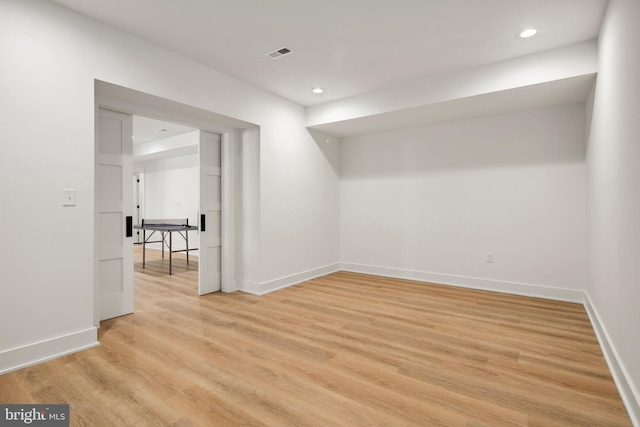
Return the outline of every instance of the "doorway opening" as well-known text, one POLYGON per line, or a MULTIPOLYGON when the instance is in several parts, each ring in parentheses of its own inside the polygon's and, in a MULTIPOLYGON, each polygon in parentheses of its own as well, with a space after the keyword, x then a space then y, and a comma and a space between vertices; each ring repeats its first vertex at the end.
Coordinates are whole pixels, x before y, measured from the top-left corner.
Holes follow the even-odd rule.
MULTIPOLYGON (((96 146, 102 132, 99 125, 100 110, 109 110, 125 116, 138 116, 182 125, 200 131, 200 142, 197 148, 199 159, 199 172, 198 193, 200 197, 200 206, 195 219, 200 233, 198 245, 199 251, 198 274, 199 282, 209 285, 217 277, 218 290, 229 292, 236 291, 235 268, 235 163, 237 146, 234 141, 241 142, 244 129, 255 128, 255 125, 119 86, 95 80, 96 146), (217 185, 202 185, 218 180, 217 185), (210 198, 217 198, 217 203, 212 204, 210 198), (210 236, 208 241, 203 241, 203 235, 210 236), (202 273, 203 266, 208 269, 206 275, 202 273), (223 212, 219 206, 227 206, 223 212), (218 231, 217 236, 210 231, 218 231)), ((121 239, 100 228, 100 213, 99 206, 102 192, 100 179, 99 150, 96 148, 96 215, 94 237, 95 241, 94 312, 94 325, 99 327, 104 314, 101 310, 101 299, 109 289, 122 289, 123 279, 129 268, 112 268, 104 275, 99 256, 105 252, 100 244, 107 240, 119 241, 128 240, 131 249, 137 237, 121 239), (105 287, 103 281, 104 277, 120 280, 113 288, 105 287)), ((138 170, 144 189, 144 200, 141 206, 139 218, 148 216, 149 173, 145 170, 138 170)), ((129 212, 118 219, 115 214, 112 228, 117 229, 120 223, 123 229, 133 228, 133 207, 129 212)), ((130 196, 124 198, 133 202, 132 188, 133 166, 128 173, 122 175, 121 180, 130 196)), ((194 148, 174 147, 175 150, 193 150, 194 148)), ((206 289, 201 286, 200 293, 212 292, 206 289)), ((130 151, 128 163, 134 162, 130 151)), ((173 207, 179 207, 176 200, 173 207)), ((133 308, 124 314, 132 313, 133 308)))
POLYGON ((133 114, 132 118, 133 140, 133 177, 134 267, 134 292, 141 280, 159 280, 165 273, 172 277, 163 278, 165 286, 170 286, 179 280, 187 287, 186 292, 198 292, 198 259, 199 251, 198 212, 200 203, 199 196, 199 169, 198 148, 200 137, 199 129, 170 122, 133 114), (163 224, 173 223, 184 226, 181 230, 167 232, 161 229, 146 229, 150 223, 163 224))

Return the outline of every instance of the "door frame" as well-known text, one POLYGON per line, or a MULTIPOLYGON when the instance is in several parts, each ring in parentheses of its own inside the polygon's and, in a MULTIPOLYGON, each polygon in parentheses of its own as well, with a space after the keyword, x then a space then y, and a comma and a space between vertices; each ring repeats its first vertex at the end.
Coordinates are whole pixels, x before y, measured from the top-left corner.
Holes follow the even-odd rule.
MULTIPOLYGON (((221 254, 221 292, 233 292, 238 290, 235 271, 236 261, 236 231, 236 167, 235 160, 239 151, 240 131, 253 125, 249 123, 219 115, 162 98, 96 80, 94 106, 96 120, 100 108, 182 124, 221 135, 221 202, 223 207, 221 218, 222 249, 221 254)), ((94 326, 100 327, 100 286, 98 272, 94 270, 94 326)), ((98 245, 96 229, 96 223, 94 223, 94 258, 98 245)), ((94 169, 94 183, 96 174, 94 169)))
MULTIPOLYGON (((138 181, 135 183, 134 200, 134 224, 140 224, 140 220, 144 217, 144 207, 145 203, 144 198, 144 168, 140 168, 136 169, 134 166, 133 171, 133 177, 138 181)), ((134 237, 134 244, 138 244, 142 243, 142 238, 140 230, 136 230, 134 237)))

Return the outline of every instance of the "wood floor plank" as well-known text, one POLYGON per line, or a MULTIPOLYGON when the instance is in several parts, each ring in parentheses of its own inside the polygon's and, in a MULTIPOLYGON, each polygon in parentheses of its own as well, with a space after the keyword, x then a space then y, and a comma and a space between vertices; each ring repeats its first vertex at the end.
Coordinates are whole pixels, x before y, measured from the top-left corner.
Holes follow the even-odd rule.
POLYGON ((0 376, 0 383, 3 387, 0 387, 0 403, 6 404, 37 403, 26 389, 23 383, 16 372, 12 372, 0 376))
POLYGON ((0 403, 70 403, 72 426, 300 426, 357 426, 361 425, 494 427, 499 426, 553 427, 558 426, 632 426, 586 314, 582 305, 343 272, 329 275, 259 297, 241 293, 197 296, 197 256, 187 265, 183 254, 174 257, 174 275, 168 276, 168 259, 162 259, 157 251, 148 251, 146 269, 142 269, 140 247, 135 250, 135 313, 103 322, 98 333, 101 346, 0 376, 0 403))
POLYGON ((399 393, 424 401, 429 401, 440 406, 464 415, 467 419, 472 419, 476 422, 482 422, 488 425, 521 426, 526 424, 528 415, 501 406, 471 398, 439 388, 403 375, 397 375, 397 372, 393 371, 372 363, 363 364, 361 357, 351 357, 340 355, 331 361, 330 365, 334 368, 347 372, 352 376, 359 378, 367 382, 391 389, 399 393))

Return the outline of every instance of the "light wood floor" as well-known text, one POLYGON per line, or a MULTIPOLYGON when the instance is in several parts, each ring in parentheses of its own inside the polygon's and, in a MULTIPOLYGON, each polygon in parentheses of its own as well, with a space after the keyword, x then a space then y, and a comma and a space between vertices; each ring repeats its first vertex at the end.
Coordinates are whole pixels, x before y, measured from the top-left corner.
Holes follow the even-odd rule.
POLYGON ((136 314, 103 322, 99 334, 101 346, 39 365, 0 376, 0 403, 70 403, 72 425, 103 426, 174 426, 265 425, 356 426, 363 425, 418 426, 631 426, 583 307, 578 305, 346 273, 334 274, 260 297, 239 293, 196 297, 197 257, 187 269, 183 255, 174 259, 174 276, 167 276, 167 263, 153 257, 143 272, 139 250, 136 254, 136 314))

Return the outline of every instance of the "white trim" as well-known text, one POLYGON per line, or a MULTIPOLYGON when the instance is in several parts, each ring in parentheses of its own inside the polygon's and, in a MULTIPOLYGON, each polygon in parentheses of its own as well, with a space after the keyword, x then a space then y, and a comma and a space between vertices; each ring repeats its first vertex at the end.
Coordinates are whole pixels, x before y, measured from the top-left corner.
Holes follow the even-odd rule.
MULTIPOLYGON (((239 289, 235 279, 235 195, 235 168, 236 132, 241 129, 245 129, 255 125, 253 124, 187 105, 168 99, 145 93, 107 82, 95 79, 94 86, 95 121, 97 126, 98 108, 104 108, 134 115, 139 115, 182 124, 221 135, 222 160, 222 201, 223 205, 221 226, 223 243, 222 252, 222 282, 221 287, 223 292, 231 292, 239 289)), ((99 328, 99 293, 97 271, 94 267, 94 325, 99 328)), ((97 240, 97 231, 94 226, 94 247, 97 240)))
POLYGON ((388 277, 420 281, 452 286, 527 296, 574 303, 584 303, 584 291, 577 290, 557 288, 540 285, 495 280, 427 272, 366 265, 351 263, 341 263, 341 270, 346 271, 388 277))
POLYGON ((615 383, 627 410, 627 412, 632 422, 635 427, 640 427, 640 394, 634 385, 632 380, 620 358, 606 329, 596 309, 593 305, 587 291, 585 295, 584 305, 594 330, 598 339, 605 358, 607 362, 615 383))
POLYGON ((53 338, 16 348, 7 350, 0 352, 0 375, 13 371, 44 362, 76 352, 101 345, 97 340, 97 328, 92 327, 85 330, 53 338))
POLYGON ((221 214, 221 290, 224 292, 232 292, 237 290, 235 278, 235 207, 235 177, 234 132, 226 132, 221 135, 221 203, 222 207, 221 214))
POLYGON ((254 295, 260 295, 260 285, 259 283, 246 280, 245 280, 240 279, 236 280, 236 286, 238 290, 247 293, 254 295))
POLYGON ((261 283, 259 287, 257 295, 262 295, 281 289, 301 283, 305 281, 340 271, 340 263, 337 263, 295 274, 261 283))
POLYGON ((238 129, 245 129, 250 127, 254 124, 189 105, 167 98, 142 92, 113 83, 94 79, 94 92, 97 101, 106 108, 134 115, 141 115, 151 118, 178 123, 215 133, 221 134, 238 129))

